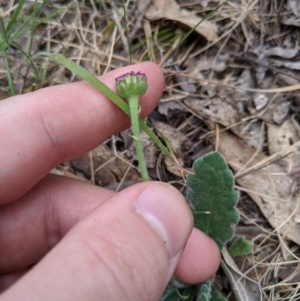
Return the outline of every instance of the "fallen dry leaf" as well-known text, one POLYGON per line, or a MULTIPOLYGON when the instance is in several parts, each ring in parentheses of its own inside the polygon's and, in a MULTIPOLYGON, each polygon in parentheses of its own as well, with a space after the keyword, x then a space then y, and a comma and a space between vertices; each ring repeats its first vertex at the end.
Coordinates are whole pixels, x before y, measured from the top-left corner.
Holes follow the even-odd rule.
POLYGON ((294 70, 300 70, 300 61, 286 61, 276 60, 272 60, 272 62, 275 66, 288 68, 294 70))
MULTIPOLYGON (((186 136, 186 135, 175 128, 170 126, 170 125, 160 122, 157 121, 153 123, 155 127, 167 140, 172 151, 177 159, 177 164, 182 167, 184 163, 182 158, 183 154, 183 150, 186 146, 186 148, 190 147, 190 141, 186 136)), ((168 171, 173 174, 179 177, 182 177, 182 174, 178 168, 178 166, 175 166, 174 162, 166 157, 165 156, 164 161, 164 162, 168 171)))
POLYGON ((89 179, 92 177, 92 168, 93 170, 96 184, 104 187, 113 185, 120 182, 122 180, 140 180, 139 172, 135 169, 129 167, 131 166, 123 160, 115 156, 114 152, 110 148, 103 144, 99 146, 92 150, 92 160, 93 164, 91 166, 91 161, 89 153, 82 156, 71 161, 73 167, 78 171, 82 173, 89 179), (123 179, 123 177, 126 173, 126 179, 123 179))
POLYGON ((187 111, 180 103, 174 100, 169 101, 161 102, 158 107, 158 112, 163 115, 168 116, 169 112, 175 110, 183 111, 187 111))
MULTIPOLYGON (((279 126, 267 123, 268 135, 268 148, 270 155, 276 154, 284 149, 297 142, 299 139, 298 133, 293 124, 292 119, 289 119, 279 126)), ((278 163, 284 170, 287 173, 293 169, 300 166, 300 154, 299 149, 295 148, 294 152, 293 152, 288 156, 278 161, 278 163)))
POLYGON ((288 0, 286 6, 287 6, 287 10, 292 11, 294 15, 300 17, 300 2, 297 0, 288 0))
POLYGON ((292 58, 296 56, 298 54, 299 50, 297 49, 288 49, 281 47, 274 47, 266 49, 265 50, 265 56, 278 56, 284 58, 292 58))
MULTIPOLYGON (((183 102, 194 112, 204 120, 208 120, 213 121, 222 125, 226 127, 229 127, 239 122, 240 121, 240 117, 235 106, 235 100, 231 101, 230 93, 227 98, 226 96, 223 97, 217 95, 213 97, 205 99, 190 98, 183 102)), ((233 131, 238 131, 238 127, 234 127, 233 131)))
POLYGON ((298 17, 290 16, 284 16, 281 21, 282 24, 286 25, 290 25, 298 27, 300 27, 299 17, 298 19, 298 17))
POLYGON ((91 183, 87 179, 81 176, 75 174, 69 171, 63 167, 59 165, 59 166, 54 167, 50 172, 50 174, 54 174, 56 175, 63 176, 78 180, 85 182, 91 183))
POLYGON ((182 148, 184 147, 188 148, 190 146, 190 142, 184 133, 169 125, 158 121, 154 121, 153 124, 158 131, 166 138, 169 144, 172 151, 175 155, 179 155, 182 154, 182 148))
MULTIPOLYGON (((140 136, 141 142, 143 147, 143 151, 147 167, 150 168, 155 168, 157 160, 156 153, 156 146, 155 144, 145 132, 141 131, 140 136)), ((130 139, 129 143, 127 147, 127 151, 126 155, 131 158, 133 158, 138 161, 135 144, 133 138, 131 137, 131 129, 130 131, 126 131, 128 136, 128 133, 130 133, 129 137, 130 139)))
POLYGON ((255 281, 251 279, 241 272, 236 264, 232 258, 229 254, 226 248, 223 248, 222 252, 223 258, 221 265, 225 274, 226 274, 231 285, 233 289, 233 293, 238 301, 256 301, 263 300, 263 295, 260 283, 255 281))
MULTIPOLYGON (((158 0, 152 0, 152 1, 147 10, 145 16, 150 20, 167 19, 172 20, 188 27, 192 28, 198 24, 201 19, 195 14, 197 13, 193 11, 189 11, 185 9, 181 9, 175 0, 164 1, 158 0)), ((217 25, 208 21, 204 21, 199 25, 194 30, 204 37, 210 42, 213 42, 217 40, 217 25)), ((139 8, 144 7, 146 0, 139 1, 139 8)))
POLYGON ((289 114, 290 110, 290 101, 287 99, 281 94, 265 94, 264 92, 263 96, 264 95, 269 99, 267 107, 263 110, 263 112, 258 115, 259 118, 269 123, 282 124, 287 118, 289 114))

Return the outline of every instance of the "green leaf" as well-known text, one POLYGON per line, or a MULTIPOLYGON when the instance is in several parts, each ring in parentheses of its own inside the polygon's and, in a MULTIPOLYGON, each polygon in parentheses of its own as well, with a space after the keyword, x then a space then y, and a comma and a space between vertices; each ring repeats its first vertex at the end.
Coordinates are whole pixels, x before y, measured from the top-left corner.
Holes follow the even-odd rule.
POLYGON ((179 301, 180 299, 179 294, 178 296, 177 288, 171 283, 173 282, 169 282, 169 283, 163 294, 163 295, 160 300, 161 301, 179 301))
POLYGON ((212 291, 212 295, 210 301, 229 301, 218 292, 214 291, 213 293, 212 291))
POLYGON ((195 174, 188 175, 186 182, 188 189, 187 198, 191 205, 194 217, 195 226, 215 240, 221 250, 225 243, 233 237, 234 231, 232 225, 237 223, 239 219, 239 215, 236 209, 236 205, 238 200, 238 194, 233 188, 234 181, 233 176, 223 156, 217 152, 213 152, 195 161, 193 168, 195 174))
POLYGON ((199 288, 197 296, 196 301, 210 301, 211 297, 211 282, 209 281, 208 281, 201 283, 199 286, 199 288))
POLYGON ((238 256, 247 255, 251 253, 253 248, 253 247, 252 243, 247 240, 242 236, 236 239, 228 249, 228 251, 232 258, 234 258, 238 256))
POLYGON ((198 291, 199 285, 190 285, 184 289, 182 293, 182 301, 194 301, 195 299, 195 297, 198 291))

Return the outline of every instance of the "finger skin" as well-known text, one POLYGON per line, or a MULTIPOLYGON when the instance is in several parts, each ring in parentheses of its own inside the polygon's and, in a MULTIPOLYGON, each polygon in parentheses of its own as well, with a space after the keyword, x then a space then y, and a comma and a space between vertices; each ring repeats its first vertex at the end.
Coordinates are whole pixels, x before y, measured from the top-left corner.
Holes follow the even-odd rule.
POLYGON ((10 287, 11 286, 23 276, 24 276, 27 271, 28 273, 28 269, 24 269, 19 271, 5 274, 0 274, 0 294, 10 287))
POLYGON ((72 179, 54 175, 48 175, 26 194, 18 200, 2 206, 0 212, 0 244, 1 248, 0 257, 0 274, 17 271, 27 267, 37 262, 50 250, 54 247, 71 228, 87 214, 100 204, 116 194, 115 192, 93 185, 72 179))
POLYGON ((209 237, 198 229, 194 228, 189 238, 185 248, 178 263, 175 271, 175 275, 178 280, 184 283, 189 284, 195 284, 203 282, 212 277, 216 272, 220 265, 221 255, 218 247, 214 240, 209 237))
POLYGON ((177 262, 184 246, 192 230, 193 221, 191 213, 184 199, 178 191, 168 185, 154 182, 148 182, 129 187, 101 204, 70 230, 60 243, 31 270, 14 285, 2 294, 2 301, 13 300, 67 300, 115 300, 146 301, 158 300, 174 271, 177 262), (154 205, 163 222, 166 232, 162 232, 140 211, 145 207, 144 199, 150 190, 150 200, 154 205), (161 233, 167 233, 167 238, 161 233))
MULTIPOLYGON (((56 165, 76 157, 95 147, 113 134, 120 132, 130 125, 129 117, 110 101, 104 97, 101 93, 86 82, 77 82, 75 83, 45 88, 28 94, 13 97, 0 102, 0 114, 1 118, 0 131, 1 146, 0 151, 0 204, 4 204, 19 198, 51 170, 56 165)), ((161 96, 164 86, 164 77, 158 66, 150 62, 139 64, 117 69, 99 78, 111 88, 115 90, 115 78, 127 72, 134 71, 140 71, 145 73, 148 79, 149 87, 145 95, 141 98, 142 116, 148 115, 156 106, 161 96)))
MULTIPOLYGON (((115 192, 79 181, 54 175, 49 175, 25 195, 15 202, 2 206, 0 213, 0 244, 2 248, 0 255, 0 274, 16 272, 37 262, 47 254, 66 234, 72 227, 96 207, 114 196, 115 192)), ((175 271, 176 277, 185 283, 199 283, 209 278, 214 274, 218 267, 220 262, 220 253, 214 241, 198 230, 194 228, 175 271)))
MULTIPOLYGON (((0 171, 0 203, 6 203, 18 197, 28 191, 32 185, 37 182, 58 162, 74 157, 93 147, 112 134, 129 125, 129 120, 122 112, 87 84, 83 82, 44 89, 30 94, 15 97, 0 103, 0 111, 4 122, 0 126, 0 138, 5 142, 0 151, 0 162, 3 167, 0 171), (17 156, 9 151, 9 144, 14 149, 23 150, 18 152, 17 156), (3 200, 2 195, 5 190, 8 197, 3 200), (112 125, 107 128, 106 123, 112 125)), ((6 254, 1 254, 5 260, 0 260, 0 271, 15 271, 16 275, 21 272, 22 267, 27 267, 41 259, 53 246, 57 244, 67 231, 91 210, 111 196, 103 190, 96 192, 91 186, 74 188, 78 184, 72 183, 67 190, 62 181, 60 185, 54 185, 44 190, 39 188, 42 181, 30 191, 31 195, 35 192, 34 202, 26 202, 27 195, 9 205, 1 207, 0 214, 7 208, 6 215, 2 215, 5 227, 0 228, 10 230, 11 236, 5 231, 0 236, 4 240, 2 246, 8 246, 6 254), (79 192, 76 198, 70 191, 79 192), (80 206, 88 199, 87 204, 80 206), (24 200, 24 207, 20 206, 24 200), (47 207, 45 203, 50 200, 47 207)), ((118 69, 117 74, 110 73, 103 78, 109 86, 114 87, 114 79, 121 72, 127 72, 132 70, 145 72, 148 76, 149 90, 142 100, 142 116, 148 114, 156 104, 163 89, 164 82, 161 72, 154 64, 145 63, 122 70, 118 69)), ((212 274, 211 269, 206 272, 197 270, 201 275, 195 275, 194 279, 204 278, 212 274)), ((185 281, 184 269, 179 269, 178 276, 184 282, 193 282, 190 277, 185 281)), ((187 256, 184 261, 180 261, 178 267, 183 262, 183 266, 194 261, 193 256, 187 256)), ((212 257, 210 262, 219 261, 216 259, 212 257)), ((195 237, 199 244, 204 242, 195 237)), ((195 240, 190 238, 188 245, 195 240)))

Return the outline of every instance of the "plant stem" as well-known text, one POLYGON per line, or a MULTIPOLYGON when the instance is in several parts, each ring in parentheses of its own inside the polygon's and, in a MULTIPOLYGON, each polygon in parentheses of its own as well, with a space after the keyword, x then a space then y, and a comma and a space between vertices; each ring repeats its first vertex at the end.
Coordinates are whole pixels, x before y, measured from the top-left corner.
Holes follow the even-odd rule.
MULTIPOLYGON (((69 70, 73 72, 82 79, 86 81, 93 86, 103 94, 115 104, 123 111, 130 116, 130 112, 127 103, 118 95, 103 83, 97 78, 82 67, 78 65, 69 59, 60 54, 46 53, 38 53, 31 58, 35 59, 43 57, 51 58, 69 70)), ((172 160, 174 160, 170 152, 144 121, 140 119, 140 128, 149 136, 162 152, 164 155, 172 160)))
POLYGON ((139 97, 137 96, 131 96, 128 100, 130 110, 131 120, 132 126, 133 138, 135 142, 136 151, 138 159, 141 174, 144 181, 149 181, 149 178, 146 165, 145 159, 143 154, 143 150, 140 137, 139 118, 139 97))

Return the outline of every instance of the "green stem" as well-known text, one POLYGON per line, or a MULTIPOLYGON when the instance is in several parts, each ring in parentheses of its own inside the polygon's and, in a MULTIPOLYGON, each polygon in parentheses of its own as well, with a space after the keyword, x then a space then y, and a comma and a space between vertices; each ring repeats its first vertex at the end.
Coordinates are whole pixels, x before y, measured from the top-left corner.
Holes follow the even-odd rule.
MULTIPOLYGON (((120 97, 97 78, 82 67, 78 65, 69 59, 60 54, 46 53, 38 53, 32 58, 35 59, 42 57, 47 57, 52 59, 66 68, 73 72, 82 79, 89 83, 97 89, 115 104, 123 111, 128 115, 130 115, 130 113, 126 102, 122 99, 120 97)), ((172 156, 170 152, 160 140, 147 125, 144 121, 140 119, 140 127, 154 142, 162 152, 165 156, 173 160, 172 156)))
POLYGON ((144 181, 149 181, 149 178, 146 165, 145 159, 143 154, 143 150, 140 137, 139 118, 139 97, 135 96, 131 96, 128 100, 129 104, 131 118, 133 137, 135 144, 138 160, 141 174, 144 181))

